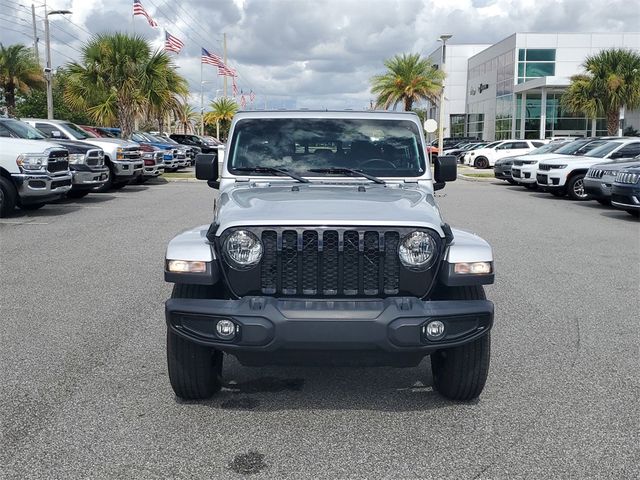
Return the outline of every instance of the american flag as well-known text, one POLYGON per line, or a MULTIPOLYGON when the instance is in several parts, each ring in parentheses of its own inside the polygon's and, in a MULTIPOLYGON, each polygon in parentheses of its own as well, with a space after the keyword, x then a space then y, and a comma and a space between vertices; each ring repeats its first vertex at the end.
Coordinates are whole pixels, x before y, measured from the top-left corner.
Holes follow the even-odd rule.
POLYGON ((216 55, 209 52, 204 48, 202 50, 201 63, 207 64, 215 66, 219 68, 224 67, 226 68, 222 59, 216 55))
POLYGON ((233 77, 232 82, 232 87, 233 97, 236 97, 238 94, 238 89, 237 84, 235 78, 236 77, 233 77))
POLYGON ((144 8, 141 3, 140 0, 134 0, 133 3, 133 15, 140 15, 144 16, 147 20, 150 26, 154 28, 159 26, 158 25, 151 17, 144 8))
POLYGON ((240 104, 242 108, 245 108, 247 103, 244 94, 241 95, 240 104))
POLYGON ((256 97, 255 93, 251 90, 249 96, 251 104, 252 103, 254 102, 256 97))
POLYGON ((218 67, 218 75, 223 76, 235 77, 237 76, 237 72, 233 69, 232 69, 225 65, 221 66, 223 67, 218 67))
POLYGON ((165 50, 173 52, 179 54, 181 50, 184 46, 184 44, 181 40, 165 31, 165 50))

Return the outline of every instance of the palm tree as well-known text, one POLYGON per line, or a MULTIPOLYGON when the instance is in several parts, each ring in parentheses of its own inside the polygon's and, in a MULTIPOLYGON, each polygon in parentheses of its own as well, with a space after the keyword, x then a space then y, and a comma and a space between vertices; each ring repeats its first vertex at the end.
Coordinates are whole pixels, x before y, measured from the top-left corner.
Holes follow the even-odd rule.
POLYGON ((225 132, 229 126, 231 121, 238 110, 238 105, 235 100, 227 97, 222 97, 213 101, 210 105, 212 111, 205 113, 203 121, 208 125, 216 124, 216 136, 220 139, 220 127, 222 126, 225 132))
POLYGON ((391 107, 395 108, 399 103, 403 103, 405 111, 410 111, 414 103, 423 100, 428 100, 434 103, 438 103, 444 77, 444 72, 433 67, 427 59, 422 59, 419 54, 404 54, 395 56, 383 62, 388 71, 381 75, 376 75, 371 79, 372 87, 371 92, 377 95, 376 108, 387 109, 391 107))
POLYGON ((83 47, 82 63, 73 62, 69 66, 69 78, 64 98, 73 108, 85 108, 98 124, 109 125, 119 124, 123 138, 129 137, 134 128, 134 122, 143 112, 152 113, 156 116, 167 108, 172 109, 178 96, 185 95, 187 91, 186 80, 179 76, 171 59, 163 52, 152 52, 148 43, 139 36, 132 36, 121 33, 97 35, 83 47))
POLYGON ((619 128, 619 115, 621 108, 625 107, 630 110, 640 107, 640 54, 631 50, 621 49, 611 49, 602 51, 585 59, 583 66, 585 73, 571 76, 571 82, 561 99, 562 106, 572 113, 586 115, 590 118, 606 116, 608 135, 616 135, 619 128))
POLYGON ((185 100, 184 100, 176 111, 176 118, 179 125, 183 129, 183 133, 186 134, 191 130, 193 124, 199 119, 199 115, 195 109, 185 100))
POLYGON ((44 79, 40 69, 31 50, 25 46, 20 44, 16 44, 6 47, 0 43, 0 88, 3 92, 8 110, 11 115, 15 114, 16 98, 16 91, 27 94, 31 92, 31 89, 43 85, 44 79))

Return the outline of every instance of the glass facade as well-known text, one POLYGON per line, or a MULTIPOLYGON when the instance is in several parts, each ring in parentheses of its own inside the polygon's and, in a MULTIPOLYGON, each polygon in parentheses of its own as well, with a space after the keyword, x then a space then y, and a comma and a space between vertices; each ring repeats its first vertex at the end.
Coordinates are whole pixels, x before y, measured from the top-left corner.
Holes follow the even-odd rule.
POLYGON ((484 122, 484 114, 468 114, 467 135, 471 137, 475 137, 481 139, 483 138, 484 122))
MULTIPOLYGON (((545 139, 561 134, 582 132, 586 135, 591 135, 591 121, 581 115, 572 114, 564 109, 560 103, 561 93, 547 93, 546 110, 545 139)), ((519 137, 522 119, 522 114, 524 111, 524 138, 529 139, 540 138, 540 129, 542 101, 542 95, 537 93, 527 93, 526 97, 522 94, 516 94, 516 137, 519 137), (525 103, 523 111, 523 97, 525 103)), ((602 118, 596 120, 596 135, 606 135, 606 120, 602 118)))
POLYGON ((450 137, 461 137, 465 136, 465 128, 466 114, 451 114, 450 117, 450 137))
POLYGON ((530 79, 555 75, 555 69, 556 49, 519 49, 518 56, 518 79, 517 83, 522 83, 530 79))

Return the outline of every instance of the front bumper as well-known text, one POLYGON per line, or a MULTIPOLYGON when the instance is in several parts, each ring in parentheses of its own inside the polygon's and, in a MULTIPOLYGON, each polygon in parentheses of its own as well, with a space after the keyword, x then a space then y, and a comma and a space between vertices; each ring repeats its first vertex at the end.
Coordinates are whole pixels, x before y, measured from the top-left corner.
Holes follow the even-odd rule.
POLYGON ((86 165, 72 165, 73 182, 72 187, 75 190, 84 190, 91 189, 102 186, 107 181, 108 175, 108 169, 106 166, 100 167, 90 167, 86 165))
POLYGON ((34 173, 28 173, 12 174, 11 176, 16 188, 21 204, 40 203, 60 198, 71 189, 72 183, 72 175, 69 171, 62 174, 34 173))
POLYGON ((122 177, 122 179, 128 179, 130 180, 137 176, 141 174, 143 170, 143 160, 129 161, 124 161, 118 160, 112 162, 114 169, 114 173, 116 177, 122 177))
POLYGON ((153 178, 157 177, 163 173, 165 168, 164 164, 157 164, 153 166, 144 166, 144 170, 143 173, 144 177, 153 178))
POLYGON ((511 180, 512 178, 512 174, 511 176, 512 169, 511 165, 497 165, 499 166, 494 166, 494 174, 495 178, 505 180, 511 180))
POLYGON ((640 210, 640 184, 626 185, 613 184, 612 189, 611 202, 613 206, 626 210, 640 210))
POLYGON ((610 199, 612 194, 612 183, 614 179, 613 177, 601 178, 600 179, 588 177, 584 177, 584 185, 585 191, 593 197, 597 199, 610 199), (610 180, 607 182, 607 178, 610 180))
POLYGON ((536 171, 537 167, 530 167, 524 166, 514 166, 511 171, 513 179, 519 183, 534 184, 536 183, 536 171))
POLYGON ((175 169, 179 167, 180 166, 178 161, 175 159, 169 160, 165 159, 163 163, 165 169, 175 169))
POLYGON ((215 348, 237 356, 266 355, 294 351, 331 351, 350 352, 375 351, 393 355, 411 354, 422 357, 439 349, 458 346, 474 340, 487 333, 492 328, 494 307, 492 302, 485 300, 425 301, 412 297, 401 297, 382 299, 315 300, 297 299, 280 299, 269 297, 245 297, 239 300, 171 299, 166 302, 165 309, 167 325, 173 332, 190 341, 215 348), (441 320, 445 325, 445 334, 439 341, 429 341, 424 334, 423 327, 432 320, 441 320), (216 323, 222 319, 232 320, 237 327, 234 340, 224 340, 216 334, 216 323))
POLYGON ((539 169, 536 175, 536 180, 539 185, 549 188, 561 188, 565 186, 568 172, 556 169, 557 170, 540 171, 539 169))

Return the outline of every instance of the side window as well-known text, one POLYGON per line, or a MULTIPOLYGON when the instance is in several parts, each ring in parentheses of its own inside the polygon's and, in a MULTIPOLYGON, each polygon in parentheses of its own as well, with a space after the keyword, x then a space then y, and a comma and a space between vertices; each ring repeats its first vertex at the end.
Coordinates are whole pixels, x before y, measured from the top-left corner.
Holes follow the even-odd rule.
POLYGON ((503 144, 496 147, 496 150, 505 150, 510 148, 511 142, 507 142, 503 144))
POLYGON ((640 143, 632 143, 625 146, 619 150, 614 154, 615 158, 627 158, 634 157, 640 154, 640 143))
POLYGON ((531 142, 534 147, 541 147, 546 144, 541 142, 537 142, 533 141, 535 142, 531 142))
POLYGON ((13 136, 10 130, 8 129, 0 123, 0 137, 11 137, 13 136))
POLYGON ((510 148, 519 149, 528 149, 529 147, 530 146, 526 143, 528 142, 513 142, 512 145, 514 145, 510 148))
POLYGON ((64 137, 60 131, 52 125, 41 123, 35 123, 35 127, 48 137, 53 138, 62 138, 64 137))

